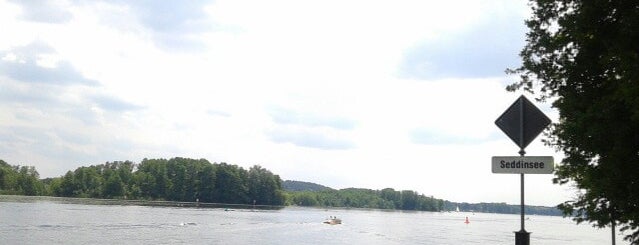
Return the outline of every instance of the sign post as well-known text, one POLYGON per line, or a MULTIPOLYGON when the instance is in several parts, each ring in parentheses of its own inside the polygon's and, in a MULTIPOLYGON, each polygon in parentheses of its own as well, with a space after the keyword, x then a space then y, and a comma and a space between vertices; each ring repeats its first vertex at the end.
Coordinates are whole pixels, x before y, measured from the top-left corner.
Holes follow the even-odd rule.
POLYGON ((493 157, 492 162, 493 173, 520 173, 521 199, 521 227, 519 231, 515 232, 515 245, 530 245, 530 233, 525 230, 525 225, 524 218, 525 214, 524 195, 524 173, 535 174, 545 174, 552 173, 554 166, 552 157, 525 157, 525 147, 545 129, 552 121, 523 95, 522 95, 494 122, 505 134, 519 146, 519 157, 493 157), (496 160, 498 166, 496 167, 496 160))

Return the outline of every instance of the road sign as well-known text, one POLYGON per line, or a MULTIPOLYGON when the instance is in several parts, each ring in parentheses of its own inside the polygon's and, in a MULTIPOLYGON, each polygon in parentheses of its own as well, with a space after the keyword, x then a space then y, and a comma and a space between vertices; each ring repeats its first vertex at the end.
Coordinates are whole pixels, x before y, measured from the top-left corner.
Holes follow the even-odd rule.
POLYGON ((522 150, 548 126, 552 121, 541 111, 524 96, 522 95, 494 122, 505 134, 519 146, 522 150))
POLYGON ((553 172, 554 165, 552 157, 524 157, 525 153, 524 148, 535 138, 551 123, 550 119, 527 99, 522 94, 494 123, 512 140, 520 147, 520 157, 493 157, 492 162, 492 169, 493 173, 516 173, 520 174, 521 198, 521 212, 520 217, 521 227, 520 231, 516 232, 515 240, 517 245, 530 245, 530 233, 525 230, 525 225, 524 218, 525 214, 524 201, 524 174, 548 174, 553 172))
POLYGON ((554 160, 552 156, 492 156, 492 173, 522 174, 552 174, 554 167, 554 160))

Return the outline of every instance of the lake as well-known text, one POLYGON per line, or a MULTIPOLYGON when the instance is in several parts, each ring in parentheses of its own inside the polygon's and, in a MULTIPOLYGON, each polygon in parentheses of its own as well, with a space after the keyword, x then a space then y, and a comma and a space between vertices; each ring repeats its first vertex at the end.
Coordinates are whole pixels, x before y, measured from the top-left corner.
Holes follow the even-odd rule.
MULTIPOLYGON (((0 196, 0 236, 2 244, 514 244, 514 230, 519 230, 519 215, 453 212, 449 213, 307 208, 289 207, 278 210, 267 210, 119 205, 96 205, 88 199, 85 203, 78 199, 0 196), (328 225, 321 222, 330 216, 336 216, 344 220, 342 225, 328 225), (471 223, 464 223, 466 216, 471 223)), ((526 222, 526 228, 531 233, 531 244, 611 244, 611 229, 596 229, 587 224, 577 225, 567 218, 531 215, 526 222)), ((616 244, 626 244, 619 233, 616 244)))

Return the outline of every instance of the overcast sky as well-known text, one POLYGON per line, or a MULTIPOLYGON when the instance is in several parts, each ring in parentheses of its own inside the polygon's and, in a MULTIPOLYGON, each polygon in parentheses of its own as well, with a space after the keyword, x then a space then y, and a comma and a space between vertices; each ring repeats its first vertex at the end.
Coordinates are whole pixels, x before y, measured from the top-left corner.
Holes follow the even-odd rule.
MULTIPOLYGON (((289 180, 309 181, 335 188, 357 187, 375 189, 390 187, 399 190, 407 189, 453 201, 519 203, 519 175, 491 174, 491 156, 517 155, 519 149, 494 124, 495 119, 522 93, 506 92, 504 87, 516 80, 503 72, 520 64, 518 54, 525 42, 525 20, 530 12, 524 0, 384 1, 310 1, 288 0, 253 1, 237 0, 198 1, 12 1, 0 0, 0 158, 13 165, 34 165, 43 177, 56 177, 79 167, 119 160, 139 162, 144 158, 189 157, 240 165, 245 168, 258 164, 289 180)), ((540 205, 555 205, 572 197, 574 190, 552 184, 552 175, 526 175, 526 203, 540 205)), ((562 155, 541 144, 541 136, 527 148, 528 155, 552 155, 558 162, 562 155)), ((554 122, 558 114, 546 104, 536 103, 554 122)))

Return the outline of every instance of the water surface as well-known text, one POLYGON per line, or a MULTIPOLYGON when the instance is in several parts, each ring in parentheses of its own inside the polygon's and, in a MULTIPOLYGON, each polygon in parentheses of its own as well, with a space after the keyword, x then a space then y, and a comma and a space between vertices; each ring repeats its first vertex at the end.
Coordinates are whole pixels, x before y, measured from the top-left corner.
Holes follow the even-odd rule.
MULTIPOLYGON (((20 198, 0 196, 0 235, 3 244, 514 244, 514 231, 519 229, 519 215, 452 212, 448 213, 303 208, 289 207, 278 210, 227 209, 223 208, 163 207, 128 205, 101 205, 77 203, 77 199, 70 200, 50 198, 20 198), (321 222, 330 216, 337 216, 343 220, 342 225, 326 225, 321 222), (465 217, 469 218, 470 224, 464 224, 465 217)), ((610 244, 611 236, 610 229, 595 229, 586 224, 576 226, 572 221, 560 217, 542 216, 529 216, 525 228, 531 232, 531 244, 610 244)), ((621 234, 617 238, 617 244, 628 244, 621 242, 621 234)))

